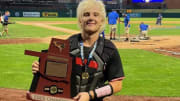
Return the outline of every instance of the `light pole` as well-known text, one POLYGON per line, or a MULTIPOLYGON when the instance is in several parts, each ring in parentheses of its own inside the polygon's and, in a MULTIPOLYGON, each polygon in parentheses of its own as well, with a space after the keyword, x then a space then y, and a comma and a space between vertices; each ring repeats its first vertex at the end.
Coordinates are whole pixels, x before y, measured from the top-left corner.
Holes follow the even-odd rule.
POLYGON ((124 8, 123 7, 122 3, 123 5, 123 0, 119 0, 120 7, 118 8, 120 9, 124 8))
MULTIPOLYGON (((119 0, 119 13, 121 13, 122 8, 123 10, 123 6, 122 3, 123 5, 123 0, 119 0)), ((119 40, 120 42, 120 22, 118 22, 118 28, 119 40)))

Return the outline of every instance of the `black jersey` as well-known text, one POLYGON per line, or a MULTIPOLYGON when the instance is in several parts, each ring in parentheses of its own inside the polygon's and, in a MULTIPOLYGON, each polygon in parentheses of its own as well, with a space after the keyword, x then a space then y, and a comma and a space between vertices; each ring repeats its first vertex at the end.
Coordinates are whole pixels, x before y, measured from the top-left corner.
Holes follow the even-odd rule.
MULTIPOLYGON (((89 77, 87 80, 83 80, 81 79, 81 75, 83 72, 83 63, 80 54, 80 44, 79 44, 82 40, 81 35, 79 34, 71 36, 68 40, 70 41, 70 54, 72 58, 72 65, 71 84, 71 97, 77 96, 76 95, 80 92, 87 92, 94 89, 99 88, 105 85, 104 83, 107 81, 112 81, 119 80, 124 78, 124 74, 121 61, 120 56, 117 49, 113 43, 109 40, 99 37, 99 38, 97 41, 97 46, 92 59, 89 64, 87 70, 90 76, 89 77)), ((84 47, 85 62, 86 61, 92 48, 91 47, 84 47)), ((40 75, 38 73, 33 79, 34 82, 38 81, 38 79, 40 75)), ((37 83, 33 83, 31 86, 30 92, 35 90, 35 84, 37 83)), ((103 98, 97 98, 99 99, 95 99, 94 101, 102 101, 103 98)), ((42 51, 45 52, 47 52, 47 50, 42 51)))
MULTIPOLYGON (((81 35, 80 34, 74 35, 69 38, 70 42, 70 48, 71 56, 73 57, 71 81, 72 85, 71 87, 72 91, 72 96, 76 96, 77 93, 85 91, 85 92, 104 86, 105 81, 109 81, 123 79, 124 75, 124 74, 121 61, 120 56, 117 49, 113 43, 109 40, 99 37, 98 41, 97 42, 97 46, 94 54, 92 60, 91 60, 87 70, 90 75, 89 79, 85 81, 82 81, 81 76, 81 75, 83 72, 83 66, 81 57, 80 52, 80 43, 82 40, 81 35)), ((90 47, 85 47, 84 49, 85 59, 86 61, 88 57, 90 52, 93 49, 90 47)))

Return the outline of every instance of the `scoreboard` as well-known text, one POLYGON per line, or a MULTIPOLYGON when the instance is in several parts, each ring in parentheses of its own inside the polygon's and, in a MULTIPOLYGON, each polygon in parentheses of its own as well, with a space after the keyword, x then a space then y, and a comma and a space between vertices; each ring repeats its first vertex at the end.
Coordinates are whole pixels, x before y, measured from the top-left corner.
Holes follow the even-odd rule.
POLYGON ((133 3, 150 3, 148 2, 153 3, 160 3, 164 1, 165 0, 132 0, 133 3))

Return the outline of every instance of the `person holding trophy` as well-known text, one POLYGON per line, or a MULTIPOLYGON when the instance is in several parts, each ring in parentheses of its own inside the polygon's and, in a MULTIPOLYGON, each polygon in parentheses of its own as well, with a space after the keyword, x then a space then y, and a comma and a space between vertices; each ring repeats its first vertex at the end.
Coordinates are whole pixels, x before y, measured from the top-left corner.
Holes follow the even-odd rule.
MULTIPOLYGON (((110 97, 106 97, 120 91, 122 88, 122 81, 124 78, 124 74, 121 59, 117 49, 113 43, 110 40, 99 37, 99 33, 101 33, 105 28, 106 17, 106 13, 104 5, 102 1, 98 0, 84 0, 79 3, 77 10, 77 17, 79 26, 81 30, 81 33, 73 35, 68 39, 70 43, 70 55, 72 58, 72 62, 71 85, 71 96, 72 96, 74 100, 81 101, 95 101, 110 100, 110 97)), ((35 75, 39 70, 39 63, 40 62, 36 61, 32 63, 32 71, 35 75)))

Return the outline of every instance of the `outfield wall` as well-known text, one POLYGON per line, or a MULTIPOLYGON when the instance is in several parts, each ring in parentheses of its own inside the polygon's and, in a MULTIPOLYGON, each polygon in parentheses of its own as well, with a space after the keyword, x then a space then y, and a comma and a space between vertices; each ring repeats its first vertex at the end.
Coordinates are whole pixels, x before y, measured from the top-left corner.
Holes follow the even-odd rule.
MULTIPOLYGON (((69 9, 55 10, 38 10, 40 11, 32 10, 23 10, 25 11, 19 10, 10 10, 6 9, 9 11, 10 11, 11 15, 9 16, 14 17, 75 17, 76 15, 76 9, 69 9)), ((1 12, 5 12, 5 10, 1 10, 1 12)))
MULTIPOLYGON (((147 18, 158 17, 159 13, 130 13, 130 16, 133 17, 138 17, 138 18, 142 17, 147 18)), ((180 13, 161 13, 164 19, 165 18, 180 18, 180 13)))
MULTIPOLYGON (((32 10, 23 10, 25 11, 19 10, 9 10, 11 13, 11 17, 76 17, 76 9, 65 9, 61 10, 42 10, 38 11, 32 10)), ((159 13, 162 13, 163 17, 166 18, 180 18, 180 10, 178 9, 171 10, 155 9, 135 9, 131 10, 131 14, 130 12, 131 17, 157 17, 159 13)), ((121 13, 126 12, 126 10, 122 10, 120 11, 119 12, 120 16, 122 16, 121 13)), ((3 13, 6 10, 2 10, 3 13)), ((110 10, 107 10, 107 12, 110 12, 110 10)))
MULTIPOLYGON (((166 18, 180 18, 180 13, 162 13, 163 17, 166 18)), ((157 17, 159 13, 142 13, 142 16, 140 17, 157 17)))

